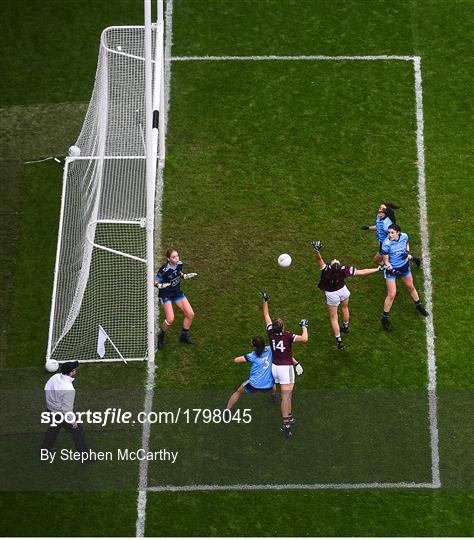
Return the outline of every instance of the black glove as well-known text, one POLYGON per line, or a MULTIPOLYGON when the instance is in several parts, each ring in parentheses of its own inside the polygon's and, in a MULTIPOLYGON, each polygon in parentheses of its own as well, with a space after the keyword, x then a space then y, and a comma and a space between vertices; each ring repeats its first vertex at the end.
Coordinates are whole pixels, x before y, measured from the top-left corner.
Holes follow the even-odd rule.
POLYGON ((399 273, 400 272, 396 269, 392 267, 385 269, 387 274, 388 275, 397 276, 399 273))
POLYGON ((268 303, 269 299, 269 294, 265 292, 262 292, 260 293, 262 298, 265 303, 268 303))
POLYGON ((313 247, 314 251, 319 253, 322 247, 322 245, 321 241, 314 241, 314 239, 311 243, 313 247))
POLYGON ((363 230, 370 230, 370 226, 367 226, 365 225, 360 227, 362 231, 363 230))
POLYGON ((309 324, 309 321, 306 319, 302 319, 299 324, 302 328, 307 328, 309 324))

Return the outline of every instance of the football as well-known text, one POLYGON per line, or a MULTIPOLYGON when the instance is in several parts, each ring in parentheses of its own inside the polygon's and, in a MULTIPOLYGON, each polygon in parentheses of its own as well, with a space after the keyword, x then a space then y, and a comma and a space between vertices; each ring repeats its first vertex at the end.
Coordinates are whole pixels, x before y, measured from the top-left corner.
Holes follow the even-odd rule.
POLYGON ((278 258, 278 263, 281 267, 285 268, 290 266, 292 262, 292 259, 290 255, 286 253, 282 253, 278 258))
POLYGON ((57 371, 59 367, 59 363, 55 360, 48 360, 45 365, 46 370, 49 372, 53 373, 57 371))

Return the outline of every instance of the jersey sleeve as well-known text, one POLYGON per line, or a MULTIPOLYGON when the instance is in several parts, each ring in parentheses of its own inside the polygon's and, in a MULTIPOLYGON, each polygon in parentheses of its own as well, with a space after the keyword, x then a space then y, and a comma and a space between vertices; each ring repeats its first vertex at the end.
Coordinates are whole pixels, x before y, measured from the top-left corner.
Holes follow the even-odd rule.
POLYGON ((163 267, 160 267, 160 268, 156 274, 155 279, 157 281, 160 283, 163 283, 164 279, 163 267))
POLYGON ((381 251, 382 255, 389 255, 389 245, 385 240, 382 244, 381 251))
POLYGON ((272 323, 269 323, 266 327, 267 332, 270 332, 271 331, 273 327, 272 328, 272 323))
POLYGON ((252 364, 254 361, 254 357, 253 359, 252 353, 251 353, 244 355, 244 357, 247 362, 251 362, 252 364))
POLYGON ((356 268, 351 266, 343 266, 342 269, 342 273, 343 271, 344 278, 346 278, 354 276, 356 272, 356 268))

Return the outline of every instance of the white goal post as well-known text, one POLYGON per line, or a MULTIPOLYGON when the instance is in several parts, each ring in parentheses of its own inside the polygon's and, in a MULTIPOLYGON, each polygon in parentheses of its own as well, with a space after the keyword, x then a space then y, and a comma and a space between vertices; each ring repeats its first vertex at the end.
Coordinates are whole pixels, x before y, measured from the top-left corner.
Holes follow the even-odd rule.
POLYGON ((154 207, 157 158, 164 162, 164 43, 163 0, 158 0, 156 24, 151 23, 151 0, 144 0, 145 26, 123 26, 109 27, 102 31, 94 90, 79 138, 70 149, 70 155, 65 160, 60 218, 46 360, 92 362, 153 360, 155 351, 154 322, 155 291, 153 286, 154 266, 153 255, 154 207))

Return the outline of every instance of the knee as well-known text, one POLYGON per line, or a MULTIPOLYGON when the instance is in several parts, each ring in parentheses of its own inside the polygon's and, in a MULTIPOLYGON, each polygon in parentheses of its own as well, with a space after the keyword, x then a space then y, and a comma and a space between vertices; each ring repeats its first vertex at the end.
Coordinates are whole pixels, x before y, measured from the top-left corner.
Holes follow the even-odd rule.
POLYGON ((388 292, 387 295, 387 299, 393 301, 395 299, 396 295, 396 291, 392 291, 394 292, 388 292))
POLYGON ((174 314, 170 314, 168 317, 167 315, 164 322, 169 326, 171 326, 173 324, 174 320, 174 314))
POLYGON ((186 312, 186 317, 189 319, 193 320, 195 316, 195 314, 193 310, 194 309, 191 309, 186 312))

